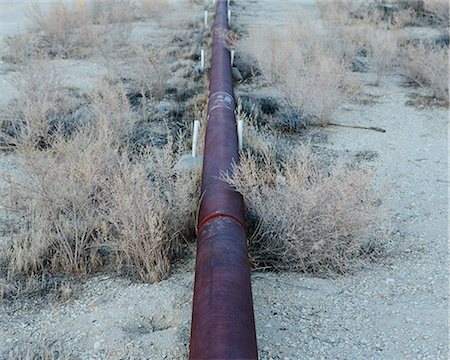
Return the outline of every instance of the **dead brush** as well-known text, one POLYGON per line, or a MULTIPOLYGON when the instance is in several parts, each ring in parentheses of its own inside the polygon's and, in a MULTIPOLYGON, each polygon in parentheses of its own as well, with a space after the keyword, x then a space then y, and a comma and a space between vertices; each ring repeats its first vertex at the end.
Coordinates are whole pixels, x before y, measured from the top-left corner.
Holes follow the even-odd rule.
POLYGON ((30 20, 30 24, 24 33, 16 34, 6 39, 6 44, 10 54, 6 58, 16 63, 23 62, 31 56, 66 58, 83 58, 100 49, 104 52, 107 47, 111 48, 124 44, 131 34, 134 15, 134 7, 131 1, 93 1, 82 8, 74 4, 69 4, 57 1, 48 11, 43 11, 38 4, 33 4, 28 16, 30 20))
POLYGON ((29 49, 30 53, 45 53, 53 57, 60 57, 64 58, 71 57, 82 57, 87 55, 87 51, 99 44, 103 35, 100 28, 95 29, 90 25, 89 17, 84 14, 82 9, 63 4, 62 2, 57 2, 48 12, 44 12, 38 5, 34 4, 29 15, 31 22, 29 32, 31 37, 35 36, 36 49, 29 49))
POLYGON ((243 40, 239 46, 241 50, 255 59, 264 77, 280 91, 289 107, 310 117, 315 122, 324 125, 328 122, 341 104, 349 100, 359 92, 359 83, 347 68, 343 60, 325 43, 320 41, 321 37, 309 35, 308 37, 311 41, 303 43, 296 38, 301 38, 298 28, 295 34, 285 33, 278 33, 270 29, 251 29, 247 38, 243 40))
POLYGON ((93 133, 85 129, 69 141, 59 136, 51 148, 43 152, 36 149, 20 148, 19 153, 25 164, 26 178, 21 182, 12 182, 8 189, 9 211, 14 213, 20 221, 19 233, 14 236, 12 245, 10 269, 14 274, 30 274, 45 271, 61 271, 71 273, 85 273, 97 269, 100 260, 98 252, 102 238, 106 233, 107 228, 102 220, 101 211, 96 205, 100 203, 103 190, 114 166, 115 150, 100 140, 96 140, 93 133))
POLYGON ((402 63, 402 70, 404 75, 419 86, 429 89, 433 97, 448 104, 449 98, 449 87, 448 58, 448 48, 425 44, 422 42, 415 45, 410 43, 404 50, 404 60, 402 63))
POLYGON ((449 2, 446 0, 424 0, 424 6, 426 10, 430 11, 433 15, 437 17, 444 27, 449 27, 450 6, 449 2))
POLYGON ((403 36, 399 31, 393 30, 385 30, 373 28, 367 28, 365 31, 366 45, 372 69, 376 72, 379 80, 382 75, 390 73, 400 65, 398 61, 399 49, 399 45, 403 36))
POLYGON ((129 57, 132 64, 132 69, 131 74, 134 84, 132 84, 143 97, 152 97, 159 101, 161 100, 165 92, 170 75, 169 68, 165 60, 164 50, 155 48, 151 49, 146 49, 142 46, 134 45, 132 47, 132 56, 129 57))
POLYGON ((17 147, 20 143, 24 146, 42 148, 51 146, 54 135, 58 132, 68 135, 74 131, 76 127, 84 121, 84 115, 82 110, 85 105, 85 100, 74 94, 68 89, 63 87, 61 74, 43 61, 39 61, 23 68, 20 74, 14 80, 13 84, 17 93, 17 97, 8 107, 1 117, 0 124, 0 143, 2 148, 17 147))
POLYGON ((138 154, 128 152, 127 135, 135 120, 129 108, 122 88, 117 89, 105 86, 91 95, 90 121, 77 129, 73 136, 66 137, 57 132, 51 147, 40 149, 20 142, 16 150, 24 169, 25 177, 19 181, 10 179, 8 188, 4 192, 7 208, 19 220, 7 252, 7 266, 9 273, 16 276, 47 272, 60 272, 76 274, 92 273, 101 268, 114 268, 117 263, 120 269, 145 281, 157 281, 167 276, 174 260, 180 253, 181 245, 193 227, 191 220, 196 208, 195 175, 175 172, 174 165, 177 154, 171 141, 163 150, 144 149, 138 154))
POLYGON ((159 21, 162 21, 168 13, 169 9, 169 0, 142 0, 139 7, 139 14, 142 16, 159 21))
POLYGON ((99 25, 106 24, 129 23, 133 21, 136 9, 134 2, 130 0, 91 0, 86 4, 86 8, 82 10, 84 14, 90 17, 90 23, 99 25))
POLYGON ((145 160, 132 164, 125 158, 121 158, 119 168, 108 188, 111 197, 108 215, 116 236, 112 243, 117 252, 116 259, 119 268, 126 272, 136 275, 142 280, 152 282, 161 280, 167 276, 175 259, 182 254, 183 244, 194 227, 194 216, 196 208, 195 198, 199 195, 194 186, 199 174, 180 173, 174 170, 177 158, 170 143, 164 149, 142 155, 145 160))
POLYGON ((170 27, 182 30, 186 29, 188 27, 193 27, 196 22, 193 7, 193 5, 202 5, 194 1, 188 0, 177 1, 175 6, 170 0, 139 0, 137 8, 137 13, 139 18, 147 18, 152 21, 156 22, 160 25, 166 27, 170 27))
POLYGON ((382 210, 378 204, 378 197, 371 185, 372 179, 370 172, 348 168, 343 164, 339 164, 330 169, 324 169, 306 144, 280 163, 272 151, 264 151, 262 156, 256 157, 248 152, 243 154, 240 164, 234 167, 232 175, 225 175, 224 179, 244 196, 249 220, 253 233, 250 238, 250 254, 259 267, 280 270, 292 270, 313 273, 319 275, 328 275, 344 273, 354 269, 356 265, 370 258, 376 229, 382 217, 382 210))
POLYGON ((87 3, 86 8, 82 9, 83 16, 88 17, 92 25, 92 28, 103 33, 103 43, 98 44, 103 47, 103 51, 105 51, 105 47, 112 49, 119 46, 126 45, 133 29, 133 21, 135 20, 137 7, 132 0, 110 0, 106 1, 102 0, 95 0, 87 3))

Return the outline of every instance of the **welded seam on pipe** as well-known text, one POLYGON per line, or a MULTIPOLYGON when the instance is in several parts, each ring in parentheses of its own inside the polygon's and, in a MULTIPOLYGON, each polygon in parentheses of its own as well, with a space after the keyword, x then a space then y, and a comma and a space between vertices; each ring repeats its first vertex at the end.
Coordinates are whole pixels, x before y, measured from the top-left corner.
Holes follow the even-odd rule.
POLYGON ((245 230, 245 224, 244 224, 237 218, 233 216, 228 214, 219 213, 217 214, 212 214, 211 216, 207 217, 199 224, 197 232, 198 234, 206 224, 216 219, 221 218, 225 218, 233 221, 237 223, 245 230))
POLYGON ((209 113, 218 108, 223 108, 227 109, 231 111, 234 111, 235 107, 235 103, 233 95, 223 91, 219 91, 209 96, 208 107, 208 113, 209 113))

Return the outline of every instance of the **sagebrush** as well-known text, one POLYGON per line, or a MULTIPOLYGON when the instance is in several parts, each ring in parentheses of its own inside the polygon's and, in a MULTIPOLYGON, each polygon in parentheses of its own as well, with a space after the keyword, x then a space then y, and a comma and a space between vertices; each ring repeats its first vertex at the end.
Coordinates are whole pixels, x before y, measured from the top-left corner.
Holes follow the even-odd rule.
POLYGON ((112 0, 107 2, 101 1, 90 1, 82 8, 76 3, 55 2, 46 12, 36 2, 32 7, 28 15, 30 20, 29 24, 24 32, 14 34, 4 39, 8 49, 8 59, 15 63, 25 62, 31 57, 72 58, 83 58, 99 51, 104 53, 110 49, 126 43, 132 32, 135 7, 131 1, 112 0))
POLYGON ((17 94, 16 98, 10 103, 0 118, 0 147, 15 147, 19 145, 31 147, 45 148, 51 145, 57 133, 72 134, 76 127, 86 121, 86 100, 69 89, 64 87, 62 74, 57 71, 50 65, 43 61, 38 61, 23 68, 13 80, 13 84, 17 94))
POLYGON ((30 142, 18 138, 16 151, 24 168, 24 178, 19 181, 11 179, 5 194, 10 211, 16 215, 18 223, 6 255, 9 272, 17 275, 47 272, 64 272, 76 274, 92 273, 99 269, 118 265, 118 269, 146 281, 157 281, 167 276, 174 259, 180 255, 184 240, 191 235, 196 204, 196 174, 178 172, 175 168, 179 148, 170 140, 162 150, 144 146, 139 152, 128 152, 129 134, 135 120, 128 103, 123 89, 105 85, 90 96, 89 115, 90 119, 69 136, 57 131, 53 136, 51 145, 45 148, 30 146, 30 142))
MULTIPOLYGON (((342 162, 328 169, 314 154, 306 144, 297 150, 284 152, 284 160, 277 159, 277 154, 268 147, 257 152, 246 151, 241 158, 240 164, 234 167, 232 175, 225 175, 225 180, 244 196, 248 214, 249 225, 252 230, 249 246, 251 257, 258 267, 280 270, 293 270, 325 275, 345 273, 354 269, 356 265, 371 258, 381 248, 377 233, 384 211, 379 202, 379 197, 372 185, 372 175, 370 171, 353 169, 342 162)), ((259 133, 259 138, 264 137, 263 133, 259 133)))
POLYGON ((239 46, 240 50, 256 60, 258 66, 264 77, 280 91, 289 107, 296 110, 310 119, 309 121, 324 124, 330 121, 336 110, 344 103, 352 98, 358 93, 359 85, 358 81, 347 67, 345 63, 325 41, 320 41, 324 37, 309 33, 315 31, 310 27, 296 27, 294 32, 287 31, 283 33, 277 32, 272 29, 255 28, 250 30, 248 37, 242 40, 239 46), (306 41, 302 34, 308 34, 306 41))
POLYGON ((412 44, 406 47, 404 51, 404 56, 402 64, 403 74, 413 82, 420 86, 431 90, 431 95, 440 100, 448 103, 449 89, 448 53, 448 48, 435 46, 422 42, 418 44, 412 44))

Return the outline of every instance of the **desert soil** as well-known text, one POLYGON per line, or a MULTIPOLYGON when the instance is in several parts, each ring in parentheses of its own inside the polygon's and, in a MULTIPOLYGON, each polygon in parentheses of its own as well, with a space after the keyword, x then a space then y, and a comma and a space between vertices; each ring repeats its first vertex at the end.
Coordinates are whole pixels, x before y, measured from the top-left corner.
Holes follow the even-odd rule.
MULTIPOLYGON (((333 279, 323 279, 296 273, 271 273, 253 272, 252 279, 259 353, 261 359, 448 359, 448 251, 447 234, 448 216, 447 137, 448 109, 407 106, 407 101, 421 90, 404 87, 399 76, 383 77, 379 85, 374 87, 375 74, 359 74, 364 85, 364 91, 373 101, 365 105, 351 104, 342 107, 335 118, 336 123, 385 128, 385 133, 351 128, 333 127, 319 130, 325 135, 311 138, 317 147, 338 153, 347 159, 362 161, 375 170, 377 185, 386 193, 384 201, 388 202, 392 210, 389 217, 389 236, 384 257, 354 273, 333 279)), ((169 279, 156 284, 139 284, 110 275, 97 276, 81 283, 72 297, 66 302, 48 299, 27 299, 0 302, 0 358, 13 357, 11 349, 48 347, 71 358, 90 359, 186 359, 188 352, 189 335, 195 259, 193 254, 178 265, 169 279)), ((284 1, 250 0, 233 5, 233 20, 240 29, 255 23, 283 26, 284 19, 292 13, 313 18, 318 15, 313 0, 284 1)), ((1 98, 12 98, 7 84, 11 75, 6 64, 0 63, 1 98)), ((3 172, 15 173, 14 155, 0 154, 0 167, 3 172)), ((79 71, 87 86, 99 72, 88 72, 89 64, 81 63, 71 73, 79 71)), ((4 19, 6 6, 4 1, 0 3, 0 18, 4 19)), ((1 31, 10 31, 11 25, 1 31)))

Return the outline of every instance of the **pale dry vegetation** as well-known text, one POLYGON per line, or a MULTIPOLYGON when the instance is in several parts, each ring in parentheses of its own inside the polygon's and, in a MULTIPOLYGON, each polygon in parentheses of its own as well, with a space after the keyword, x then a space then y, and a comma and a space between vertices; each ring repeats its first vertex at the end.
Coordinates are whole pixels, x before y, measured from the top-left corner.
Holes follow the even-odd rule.
POLYGON ((423 26, 427 25, 448 27, 449 7, 448 1, 444 0, 391 0, 373 1, 351 0, 343 0, 329 1, 323 0, 319 2, 319 8, 323 17, 334 24, 349 25, 363 24, 381 27, 386 29, 393 28, 402 28, 408 26, 423 26))
POLYGON ((234 166, 231 174, 223 174, 223 180, 243 195, 247 212, 247 221, 249 229, 249 250, 251 259, 256 268, 275 270, 291 270, 311 273, 321 276, 332 276, 353 271, 360 265, 380 255, 384 245, 382 226, 388 208, 381 201, 381 194, 373 184, 373 175, 370 169, 347 163, 339 159, 330 160, 325 154, 317 155, 317 151, 308 143, 296 146, 286 138, 270 130, 270 125, 261 125, 261 116, 257 112, 251 115, 244 112, 242 106, 238 106, 237 118, 245 121, 244 146, 239 164, 234 166))
POLYGON ((62 2, 58 2, 45 11, 38 4, 34 4, 29 13, 30 24, 25 32, 13 35, 5 39, 8 52, 7 58, 14 63, 24 62, 30 57, 83 58, 100 50, 104 52, 113 47, 124 45, 129 38, 133 27, 132 22, 135 15, 135 7, 131 1, 115 0, 111 1, 89 1, 83 8, 76 3, 69 4, 62 2))
POLYGON ((431 12, 438 20, 442 22, 442 25, 447 26, 449 26, 450 6, 449 2, 446 0, 424 0, 424 5, 425 9, 431 12))
POLYGON ((449 85, 448 49, 448 48, 427 45, 422 42, 416 45, 409 45, 404 50, 404 54, 402 68, 407 78, 422 87, 431 89, 431 95, 437 99, 448 103, 449 85))
POLYGON ((21 72, 16 74, 13 84, 17 93, 15 100, 9 105, 0 118, 0 143, 1 147, 17 146, 19 142, 28 146, 43 148, 50 146, 56 133, 71 134, 77 126, 85 121, 85 106, 86 100, 74 93, 69 89, 62 87, 62 74, 42 61, 38 61, 23 68, 21 72))
POLYGON ((400 45, 401 34, 394 30, 374 29, 366 34, 368 53, 372 68, 377 74, 379 78, 384 74, 390 73, 398 67, 399 43, 400 45))
POLYGON ((279 90, 288 106, 303 115, 298 118, 300 122, 308 121, 323 124, 329 122, 333 114, 342 104, 351 99, 358 93, 359 84, 357 80, 331 46, 311 26, 298 26, 293 29, 278 32, 273 29, 256 28, 250 29, 248 37, 240 41, 238 45, 239 50, 256 61, 258 67, 265 78, 279 90))
MULTIPOLYGON (((322 2, 320 7, 322 15, 327 21, 339 42, 345 44, 346 48, 353 49, 349 52, 358 56, 357 62, 367 63, 378 76, 378 80, 384 75, 400 73, 416 84, 430 90, 431 95, 440 101, 448 102, 448 19, 449 5, 447 1, 424 1, 420 0, 408 1, 395 0, 383 2, 364 2, 352 0, 345 0, 334 2, 322 2), (431 27, 441 29, 442 37, 426 39, 417 39, 408 34, 405 27, 431 27)), ((368 71, 361 68, 357 71, 368 71)))
MULTIPOLYGON (((84 58, 97 52, 106 53, 113 48, 125 46, 131 34, 133 27, 133 22, 142 12, 134 2, 127 0, 114 0, 108 1, 92 0, 86 2, 84 6, 74 3, 69 4, 59 1, 48 9, 44 9, 38 4, 34 4, 29 13, 30 22, 26 31, 4 38, 8 55, 4 58, 15 63, 25 62, 28 57, 84 58)), ((157 9, 159 16, 167 10, 162 4, 153 4, 152 8, 157 9)))
POLYGON ((139 7, 139 14, 156 20, 160 21, 163 16, 166 15, 169 9, 169 0, 142 0, 139 7))
POLYGON ((156 22, 162 26, 172 27, 174 29, 181 30, 201 24, 201 18, 196 16, 193 10, 193 5, 198 4, 203 5, 202 1, 194 0, 185 0, 172 3, 168 0, 141 0, 138 4, 136 13, 138 17, 148 18, 156 22))
MULTIPOLYGON (((19 173, 11 177, 2 177, 8 185, 2 189, 2 211, 6 211, 7 223, 1 230, 6 243, 0 243, 0 299, 56 291, 60 301, 73 296, 72 288, 63 280, 104 271, 115 272, 141 281, 154 282, 167 277, 173 265, 186 249, 186 243, 194 238, 195 218, 199 196, 199 174, 195 171, 180 170, 176 165, 188 145, 185 134, 190 131, 185 123, 190 101, 178 103, 178 80, 168 71, 178 57, 146 44, 138 45, 127 41, 134 21, 146 17, 167 19, 168 11, 175 19, 185 16, 174 36, 172 52, 179 36, 190 40, 196 34, 203 36, 203 27, 188 33, 192 2, 187 0, 178 8, 168 8, 169 2, 150 2, 157 7, 154 13, 139 15, 140 4, 134 1, 86 1, 83 8, 61 2, 47 12, 34 8, 30 14, 33 24, 29 31, 9 40, 17 72, 14 76, 15 98, 0 116, 0 143, 2 149, 13 153, 19 173), (53 58, 82 57, 93 55, 96 51, 107 61, 108 75, 94 84, 93 89, 81 94, 80 89, 65 87, 68 79, 52 65, 53 58), (172 92, 168 93, 168 83, 171 79, 172 92)), ((192 79, 194 72, 185 72, 183 91, 195 93, 189 87, 203 87, 202 79, 192 79)), ((188 60, 186 66, 194 67, 188 60)))
POLYGON ((11 236, 11 242, 3 259, 9 278, 46 272, 59 272, 77 274, 91 273, 104 268, 117 268, 122 272, 133 275, 145 281, 157 281, 167 276, 174 259, 181 254, 182 245, 193 229, 193 218, 196 208, 196 174, 176 172, 175 167, 179 147, 170 140, 163 149, 144 147, 137 153, 128 151, 128 140, 135 118, 129 107, 123 88, 104 85, 90 96, 89 119, 69 136, 56 129, 49 147, 36 147, 36 138, 28 136, 31 131, 20 132, 16 140, 16 152, 23 166, 24 177, 20 180, 12 179, 4 194, 9 212, 15 214, 17 223, 11 236))
POLYGON ((135 90, 141 93, 142 97, 152 97, 158 100, 161 100, 166 90, 168 80, 170 77, 169 67, 167 63, 167 56, 162 49, 146 49, 142 46, 134 45, 131 49, 128 65, 132 68, 132 76, 134 84, 131 85, 135 90))
POLYGON ((3 59, 12 63, 22 63, 32 58, 38 57, 63 58, 84 58, 94 55, 112 56, 112 52, 118 52, 121 47, 126 54, 131 35, 137 21, 144 21, 148 20, 162 26, 172 27, 178 31, 182 31, 193 27, 193 21, 197 22, 192 11, 193 0, 185 0, 174 6, 167 0, 144 0, 140 1, 124 0, 88 0, 82 6, 77 2, 68 3, 60 0, 47 8, 34 3, 28 12, 29 23, 24 32, 19 32, 5 38, 6 54, 3 59))
POLYGON ((323 166, 323 162, 313 154, 311 148, 306 144, 295 150, 278 149, 274 151, 271 136, 253 129, 253 134, 259 141, 256 149, 251 148, 242 154, 240 164, 233 169, 233 175, 225 175, 225 180, 244 196, 251 230, 250 245, 250 254, 257 267, 281 270, 293 270, 312 273, 323 276, 344 273, 355 269, 356 265, 373 257, 380 248, 381 241, 376 233, 383 216, 383 211, 377 193, 372 186, 372 176, 370 171, 354 169, 341 162, 329 168, 323 166))

